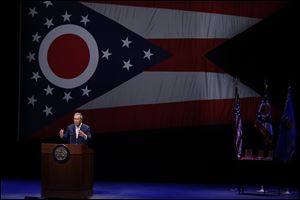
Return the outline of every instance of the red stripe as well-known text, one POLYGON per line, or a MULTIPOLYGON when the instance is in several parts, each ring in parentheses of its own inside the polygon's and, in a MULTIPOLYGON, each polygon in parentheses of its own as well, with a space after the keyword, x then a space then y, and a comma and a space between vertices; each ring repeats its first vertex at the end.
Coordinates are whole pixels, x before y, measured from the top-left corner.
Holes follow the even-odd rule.
MULTIPOLYGON (((84 122, 90 125, 93 132, 96 133, 121 132, 143 130, 166 128, 186 127, 190 127, 203 125, 234 124, 233 113, 234 99, 227 99, 225 100, 205 100, 185 102, 147 105, 131 106, 111 108, 84 110, 80 111, 84 116, 84 122)), ((260 102, 260 97, 255 97, 251 98, 241 98, 241 111, 243 123, 254 123, 256 115, 260 102)), ((73 113, 68 115, 36 133, 34 137, 42 137, 58 135, 58 131, 62 128, 65 128, 68 124, 72 123, 73 117, 73 113)), ((277 115, 273 115, 273 119, 276 119, 277 115)))
POLYGON ((205 56, 205 54, 219 45, 223 43, 227 39, 151 39, 150 41, 156 45, 162 48, 171 54, 170 58, 150 68, 148 71, 195 71, 216 72, 223 72, 223 70, 208 60, 205 56))
POLYGON ((83 1, 86 2, 91 2, 113 4, 119 5, 138 6, 143 7, 162 8, 183 10, 190 11, 195 11, 212 13, 233 15, 251 17, 260 18, 264 18, 269 16, 275 13, 287 5, 287 1, 83 1))

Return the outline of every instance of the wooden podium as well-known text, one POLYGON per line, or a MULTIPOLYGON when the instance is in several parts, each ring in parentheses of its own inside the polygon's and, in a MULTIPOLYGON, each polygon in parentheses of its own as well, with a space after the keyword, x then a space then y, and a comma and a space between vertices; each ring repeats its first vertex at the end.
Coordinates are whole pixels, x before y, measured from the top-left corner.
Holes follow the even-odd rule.
POLYGON ((42 151, 41 166, 42 189, 41 193, 42 197, 51 198, 86 198, 93 195, 93 150, 86 145, 74 144, 42 144, 41 153, 42 151))

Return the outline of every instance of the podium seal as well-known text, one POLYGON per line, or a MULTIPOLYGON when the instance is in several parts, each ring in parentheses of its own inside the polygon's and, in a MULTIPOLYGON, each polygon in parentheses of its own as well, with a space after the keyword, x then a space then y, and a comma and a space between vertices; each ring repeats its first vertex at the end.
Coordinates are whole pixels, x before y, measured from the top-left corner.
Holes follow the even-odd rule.
POLYGON ((69 159, 70 155, 69 149, 64 145, 63 144, 61 145, 57 145, 53 150, 53 156, 56 161, 60 163, 64 163, 65 162, 69 159))

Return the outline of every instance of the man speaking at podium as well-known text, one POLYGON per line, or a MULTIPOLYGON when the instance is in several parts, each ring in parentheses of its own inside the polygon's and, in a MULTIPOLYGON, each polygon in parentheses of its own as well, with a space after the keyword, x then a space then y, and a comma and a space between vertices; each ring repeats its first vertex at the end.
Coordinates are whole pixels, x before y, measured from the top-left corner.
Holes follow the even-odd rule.
POLYGON ((67 141, 68 141, 69 144, 84 144, 89 140, 91 139, 91 134, 90 127, 87 125, 82 123, 83 116, 82 114, 77 112, 77 113, 74 114, 74 124, 69 125, 66 130, 62 129, 59 131, 60 137, 61 138, 67 141))

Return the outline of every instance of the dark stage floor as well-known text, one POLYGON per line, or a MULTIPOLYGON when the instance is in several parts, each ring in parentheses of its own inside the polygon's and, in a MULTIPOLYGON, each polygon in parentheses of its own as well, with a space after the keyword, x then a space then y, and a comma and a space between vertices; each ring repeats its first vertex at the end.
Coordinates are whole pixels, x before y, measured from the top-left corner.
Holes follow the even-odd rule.
MULTIPOLYGON (((278 187, 268 187, 268 191, 266 195, 263 195, 256 192, 259 188, 259 186, 248 186, 245 191, 251 193, 256 193, 257 195, 242 194, 238 195, 237 186, 233 185, 225 185, 185 184, 163 183, 128 182, 108 182, 96 181, 94 184, 94 194, 90 199, 112 199, 116 198, 121 199, 133 199, 137 198, 158 199, 299 199, 299 191, 294 188, 288 190, 292 193, 288 195, 284 194, 278 195, 278 187)), ((39 180, 1 180, 1 199, 8 198, 6 199, 26 198, 41 198, 41 192, 40 194, 41 186, 39 180)), ((281 188, 282 191, 285 188, 281 188)))

